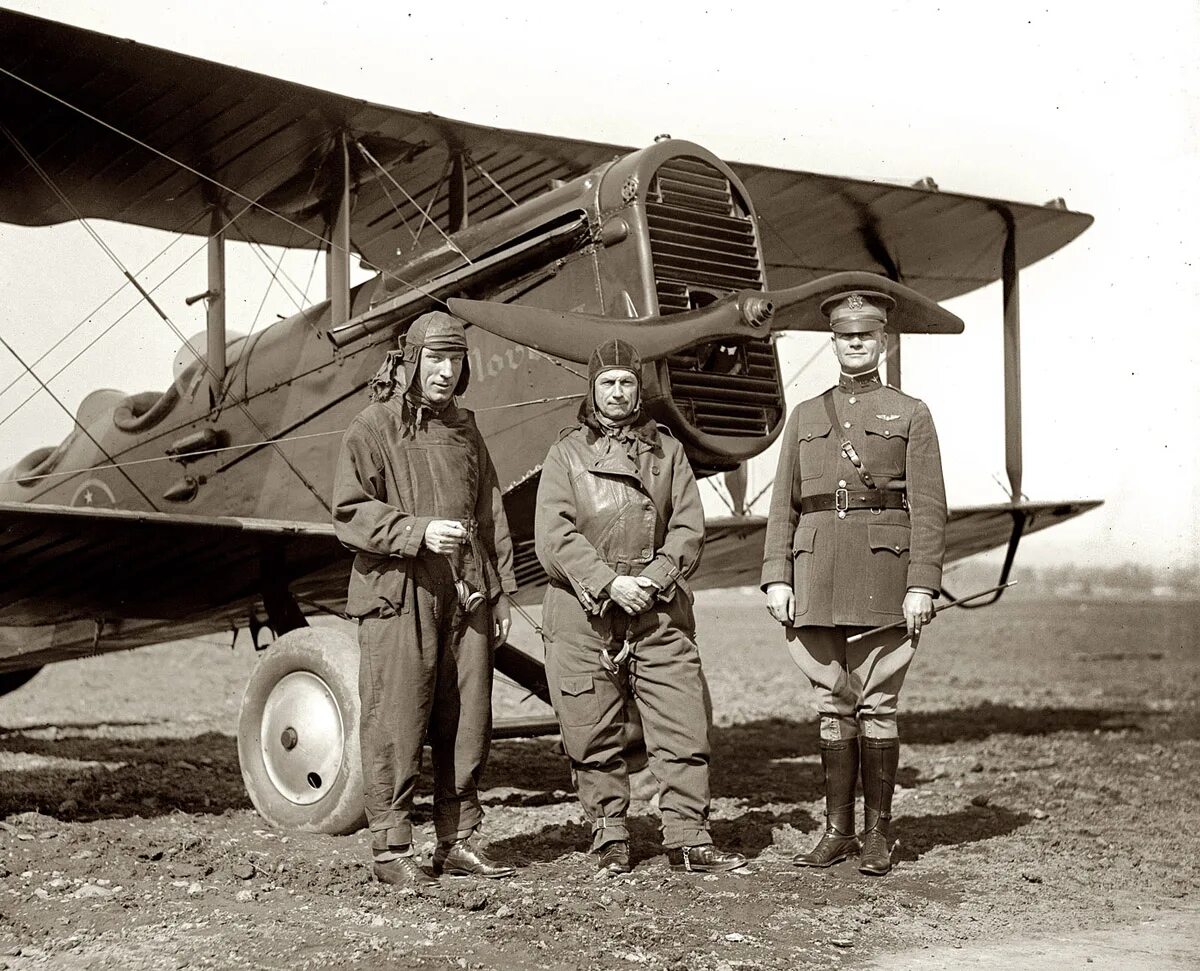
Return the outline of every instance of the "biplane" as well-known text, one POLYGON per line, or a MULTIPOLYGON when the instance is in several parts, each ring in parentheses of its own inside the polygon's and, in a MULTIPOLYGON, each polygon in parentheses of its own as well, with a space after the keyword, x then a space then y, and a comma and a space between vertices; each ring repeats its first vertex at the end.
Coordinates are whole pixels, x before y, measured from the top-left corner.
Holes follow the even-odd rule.
MULTIPOLYGON (((899 386, 904 333, 961 333, 964 324, 938 302, 1002 280, 1007 457, 1011 502, 953 510, 947 536, 950 560, 1007 544, 1006 576, 1022 536, 1079 515, 1095 501, 1034 502, 1022 498, 1018 283, 1020 270, 1074 240, 1093 220, 1060 204, 1037 205, 725 161, 698 145, 667 137, 641 149, 485 127, 370 103, 26 15, 0 10, 0 220, 28 227, 97 218, 207 237, 206 336, 169 388, 144 392, 94 391, 72 415, 73 431, 0 474, 0 693, 15 689, 48 663, 242 628, 274 635, 246 689, 237 733, 243 774, 254 805, 272 823, 334 833, 353 828, 361 817, 355 643, 345 635, 308 619, 343 607, 351 556, 335 540, 330 521, 331 484, 339 441, 386 349, 418 314, 444 304, 471 323, 472 406, 497 466, 516 547, 520 603, 537 601, 544 578, 532 550, 533 508, 541 460, 560 429, 570 423, 586 383, 580 365, 602 337, 621 335, 643 352, 646 406, 680 438, 699 477, 734 472, 779 436, 786 409, 775 336, 789 330, 824 330, 815 305, 833 287, 867 286, 895 293, 905 309, 891 321, 886 380, 899 386), (326 298, 247 337, 226 329, 226 240, 325 251, 326 298), (352 258, 372 276, 352 286, 352 258)), ((698 588, 757 584, 764 525, 761 516, 711 518, 698 588)), ((497 653, 497 668, 544 699, 548 695, 540 662, 509 644, 497 653)), ((554 730, 540 720, 498 724, 499 735, 554 730)), ((143 289, 159 317, 189 347, 168 313, 143 289)), ((142 288, 113 252, 114 272, 142 288)))

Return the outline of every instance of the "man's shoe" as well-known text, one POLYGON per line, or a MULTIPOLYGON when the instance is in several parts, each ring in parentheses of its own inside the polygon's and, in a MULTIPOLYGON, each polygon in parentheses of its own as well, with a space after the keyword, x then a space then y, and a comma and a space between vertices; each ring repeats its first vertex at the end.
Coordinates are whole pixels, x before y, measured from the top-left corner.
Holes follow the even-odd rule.
POLYGON ((794 855, 792 862, 796 866, 827 868, 845 860, 860 849, 858 841, 854 834, 847 835, 828 828, 811 851, 794 855))
POLYGON ((892 865, 887 822, 882 819, 873 830, 864 833, 859 861, 859 871, 868 875, 886 875, 890 870, 892 865))
POLYGON ((699 846, 672 848, 667 851, 668 859, 672 870, 678 871, 704 873, 713 873, 733 870, 745 865, 747 861, 743 854, 718 851, 712 843, 699 846))
POLYGON ((448 843, 439 843, 432 858, 434 875, 475 876, 491 879, 499 879, 513 876, 516 871, 514 866, 493 862, 481 848, 472 844, 471 840, 466 839, 448 843))
POLYGON ((630 873, 632 869, 630 861, 630 851, 628 841, 615 841, 605 844, 598 852, 598 869, 603 872, 618 874, 630 873))
POLYGON ((402 856, 383 862, 373 861, 372 872, 375 879, 382 883, 415 889, 427 889, 439 886, 438 881, 427 873, 419 864, 415 856, 402 856))

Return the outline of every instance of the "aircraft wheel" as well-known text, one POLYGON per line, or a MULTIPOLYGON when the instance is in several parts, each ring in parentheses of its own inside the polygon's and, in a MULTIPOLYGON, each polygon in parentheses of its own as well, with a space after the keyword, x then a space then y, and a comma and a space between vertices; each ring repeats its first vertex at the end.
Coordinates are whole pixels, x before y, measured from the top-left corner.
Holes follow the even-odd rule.
POLYGON ((0 673, 0 696, 4 696, 21 687, 34 677, 42 668, 38 667, 15 671, 0 673))
POLYGON ((311 627, 295 629, 276 640, 256 667, 245 690, 239 716, 238 749, 243 779, 253 804, 266 821, 277 827, 330 834, 347 834, 364 826, 363 785, 359 739, 358 648, 353 638, 329 629, 311 627))

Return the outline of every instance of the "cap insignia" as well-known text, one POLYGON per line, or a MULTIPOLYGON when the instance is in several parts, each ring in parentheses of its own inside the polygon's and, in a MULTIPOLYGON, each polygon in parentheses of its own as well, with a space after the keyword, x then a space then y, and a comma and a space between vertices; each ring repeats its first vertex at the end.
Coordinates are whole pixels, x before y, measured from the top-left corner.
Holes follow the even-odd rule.
POLYGON ((861 310, 865 304, 862 296, 858 294, 852 294, 847 297, 847 307, 851 310, 861 310))

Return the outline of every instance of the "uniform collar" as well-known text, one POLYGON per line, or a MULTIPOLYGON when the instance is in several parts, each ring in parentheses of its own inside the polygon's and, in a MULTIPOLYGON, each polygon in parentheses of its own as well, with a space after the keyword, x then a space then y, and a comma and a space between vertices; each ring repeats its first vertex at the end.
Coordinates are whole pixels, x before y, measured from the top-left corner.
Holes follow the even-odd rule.
POLYGON ((882 387, 882 382, 877 369, 868 373, 857 375, 852 375, 841 372, 838 386, 841 391, 851 393, 864 393, 882 387))

